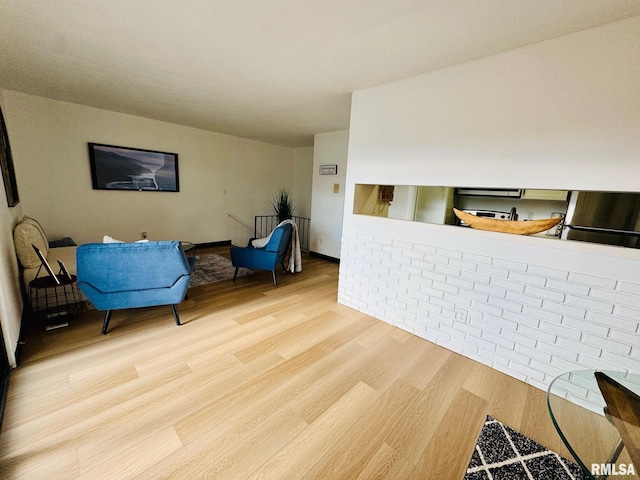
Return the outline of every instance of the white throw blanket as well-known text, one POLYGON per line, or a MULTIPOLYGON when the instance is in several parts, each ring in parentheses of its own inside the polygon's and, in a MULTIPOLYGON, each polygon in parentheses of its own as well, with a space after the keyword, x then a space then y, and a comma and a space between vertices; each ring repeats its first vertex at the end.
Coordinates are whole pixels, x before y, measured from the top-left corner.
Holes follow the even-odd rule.
MULTIPOLYGON (((300 272, 302 268, 301 252, 297 226, 292 220, 285 220, 277 225, 274 229, 286 224, 292 224, 291 243, 290 241, 291 248, 287 271, 290 271, 291 273, 300 272)), ((273 232, 273 230, 268 236, 263 238, 252 240, 251 244, 255 248, 263 248, 268 244, 273 232)))

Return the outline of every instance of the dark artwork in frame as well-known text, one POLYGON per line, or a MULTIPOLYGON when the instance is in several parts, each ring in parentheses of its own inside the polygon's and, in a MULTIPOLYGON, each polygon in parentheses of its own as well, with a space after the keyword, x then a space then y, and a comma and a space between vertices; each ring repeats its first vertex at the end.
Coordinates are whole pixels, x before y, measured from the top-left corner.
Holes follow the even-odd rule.
POLYGON ((18 194, 16 177, 10 148, 8 135, 3 115, 0 108, 0 167, 2 171, 2 175, 5 189, 8 207, 13 207, 19 203, 19 198, 18 194))
POLYGON ((32 244, 32 247, 36 253, 41 262, 41 264, 45 269, 49 275, 52 280, 58 285, 60 285, 60 281, 56 275, 48 262, 41 251, 36 246, 32 244))
POLYGON ((178 166, 178 154, 150 150, 93 143, 88 143, 89 151, 93 189, 104 190, 123 190, 179 192, 178 166))

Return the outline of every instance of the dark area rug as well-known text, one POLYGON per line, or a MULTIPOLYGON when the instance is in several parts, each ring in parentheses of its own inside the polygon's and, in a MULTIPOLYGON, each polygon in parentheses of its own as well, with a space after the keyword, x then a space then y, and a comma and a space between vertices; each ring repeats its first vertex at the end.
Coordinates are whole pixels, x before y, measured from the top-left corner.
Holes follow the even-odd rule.
MULTIPOLYGON (((235 268, 228 259, 216 254, 205 254, 196 256, 196 260, 193 273, 192 271, 189 287, 194 287, 198 286, 226 280, 232 280, 234 274, 235 268)), ((254 273, 251 269, 240 268, 238 272, 238 277, 254 273)))
POLYGON ((464 480, 586 480, 589 478, 577 464, 572 463, 525 436, 487 415, 485 424, 479 437, 465 476, 464 480))

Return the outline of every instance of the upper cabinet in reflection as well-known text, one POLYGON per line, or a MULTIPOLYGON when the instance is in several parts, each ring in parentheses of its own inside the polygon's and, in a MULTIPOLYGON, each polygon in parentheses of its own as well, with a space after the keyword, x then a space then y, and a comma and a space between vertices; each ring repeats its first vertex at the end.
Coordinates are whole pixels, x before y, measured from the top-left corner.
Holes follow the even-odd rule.
POLYGON ((530 189, 526 189, 522 191, 521 198, 525 199, 542 200, 567 201, 569 191, 565 190, 552 190, 530 189))

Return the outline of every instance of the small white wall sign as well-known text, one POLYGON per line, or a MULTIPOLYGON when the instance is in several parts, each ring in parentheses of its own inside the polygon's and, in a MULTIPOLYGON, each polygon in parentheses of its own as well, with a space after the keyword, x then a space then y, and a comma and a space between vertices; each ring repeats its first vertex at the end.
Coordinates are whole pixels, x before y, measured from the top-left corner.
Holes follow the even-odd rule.
POLYGON ((322 175, 337 175, 337 165, 320 165, 319 170, 319 174, 322 175))

